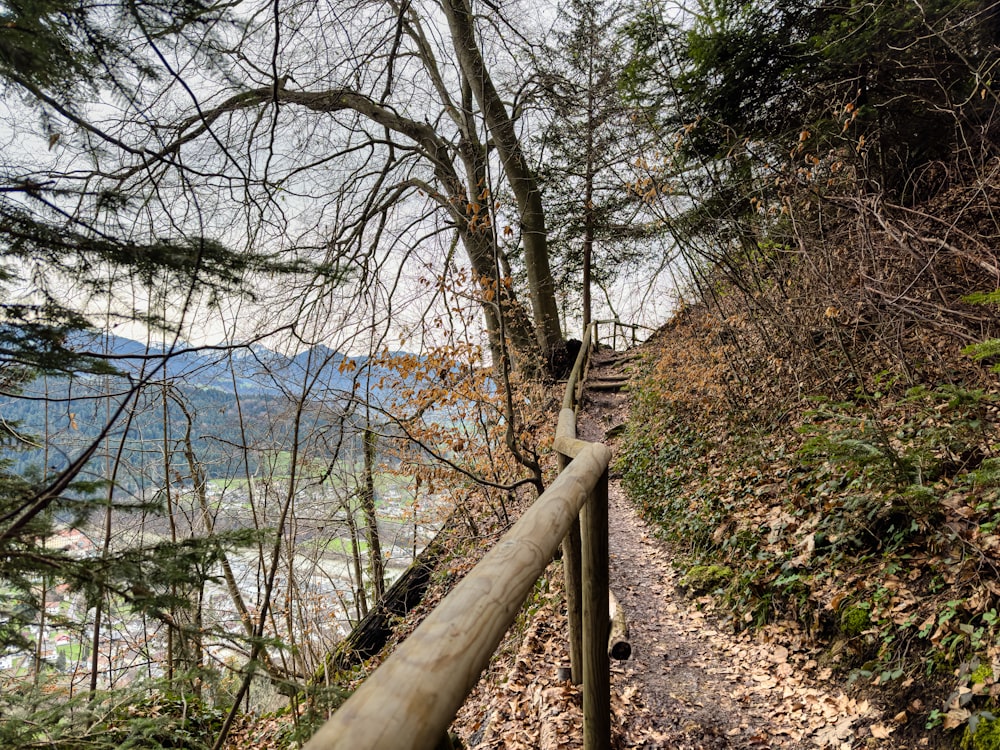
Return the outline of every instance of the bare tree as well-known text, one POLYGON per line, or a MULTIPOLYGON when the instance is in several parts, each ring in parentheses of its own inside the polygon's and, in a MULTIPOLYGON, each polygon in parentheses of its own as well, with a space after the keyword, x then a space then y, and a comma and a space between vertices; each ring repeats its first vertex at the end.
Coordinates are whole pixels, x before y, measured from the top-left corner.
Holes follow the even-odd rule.
MULTIPOLYGON (((432 240, 442 231, 457 230, 469 264, 480 281, 484 315, 499 357, 501 337, 509 338, 521 367, 533 373, 559 346, 561 331, 548 253, 545 219, 538 182, 523 153, 511 105, 495 86, 480 47, 490 28, 480 28, 466 2, 399 4, 391 0, 345 8, 332 24, 333 8, 301 4, 286 11, 247 11, 243 34, 199 51, 212 63, 202 75, 211 80, 196 88, 181 67, 168 64, 163 102, 154 131, 163 145, 129 149, 124 167, 86 175, 124 192, 162 190, 165 168, 183 167, 183 180, 203 207, 213 206, 223 215, 242 215, 248 238, 271 242, 293 262, 300 257, 316 257, 333 276, 363 284, 374 255, 432 240), (521 262, 528 281, 523 291, 511 284, 512 268, 521 262), (521 292, 530 299, 530 314, 517 302, 521 292), (230 198, 212 189, 229 184, 230 198)), ((124 135, 141 127, 132 122, 120 125, 124 135)), ((323 294, 323 284, 316 284, 310 293, 323 294)), ((438 275, 447 257, 436 259, 438 275)), ((145 41, 159 51, 156 39, 145 41)))

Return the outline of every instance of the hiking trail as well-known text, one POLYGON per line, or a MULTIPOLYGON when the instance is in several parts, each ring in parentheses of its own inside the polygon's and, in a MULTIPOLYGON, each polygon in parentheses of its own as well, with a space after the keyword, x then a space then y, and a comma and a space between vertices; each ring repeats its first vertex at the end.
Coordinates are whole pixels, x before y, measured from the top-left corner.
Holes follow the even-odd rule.
MULTIPOLYGON (((836 748, 879 747, 887 737, 886 720, 872 703, 849 696, 838 686, 826 683, 833 671, 796 623, 772 624, 754 633, 735 633, 732 625, 720 621, 717 615, 707 614, 709 598, 691 598, 682 591, 680 573, 672 566, 671 552, 628 501, 613 471, 609 485, 610 586, 627 614, 633 655, 625 662, 612 661, 612 692, 624 702, 621 724, 626 747, 691 749, 796 748, 836 748)), ((628 399, 619 386, 627 382, 625 367, 629 355, 604 350, 594 353, 578 419, 578 438, 608 443, 613 450, 627 418, 628 399)))

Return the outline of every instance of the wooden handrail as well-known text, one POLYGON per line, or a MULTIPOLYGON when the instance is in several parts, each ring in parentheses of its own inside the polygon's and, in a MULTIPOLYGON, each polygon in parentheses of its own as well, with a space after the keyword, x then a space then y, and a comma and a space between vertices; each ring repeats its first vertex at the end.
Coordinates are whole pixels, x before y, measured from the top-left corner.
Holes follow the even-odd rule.
MULTIPOLYGON (((348 699, 306 744, 306 750, 427 749, 436 747, 521 608, 533 586, 573 528, 582 529, 582 590, 575 595, 583 604, 582 664, 574 663, 573 672, 582 672, 584 685, 584 741, 586 750, 602 750, 610 745, 610 700, 607 650, 608 628, 608 597, 607 480, 611 451, 603 444, 578 441, 575 435, 575 415, 560 413, 557 441, 559 454, 573 457, 556 479, 500 541, 348 699)), ((576 387, 582 383, 593 328, 589 328, 567 388, 574 408, 577 402, 576 387)))
POLYGON ((617 343, 618 328, 623 329, 623 339, 627 345, 628 341, 624 329, 631 329, 631 345, 634 346, 638 344, 638 332, 640 329, 652 332, 656 329, 644 325, 631 323, 625 323, 615 317, 614 319, 595 320, 592 324, 594 331, 593 333, 595 344, 598 340, 598 326, 605 325, 611 326, 612 348, 613 350, 617 343))
MULTIPOLYGON (((594 338, 595 324, 590 324, 585 331, 581 346, 567 381, 562 408, 575 410, 579 400, 578 387, 582 386, 585 375, 594 338)), ((559 434, 559 427, 557 427, 557 438, 559 434)))
MULTIPOLYGON (((572 682, 583 685, 584 733, 584 750, 610 747, 610 695, 608 641, 610 632, 609 608, 608 529, 608 476, 606 467, 592 493, 592 499, 573 522, 563 541, 563 562, 570 646, 572 682)), ((568 380, 554 442, 560 468, 569 467, 594 444, 576 438, 576 416, 590 355, 596 341, 597 322, 590 324, 584 332, 581 349, 568 380)))

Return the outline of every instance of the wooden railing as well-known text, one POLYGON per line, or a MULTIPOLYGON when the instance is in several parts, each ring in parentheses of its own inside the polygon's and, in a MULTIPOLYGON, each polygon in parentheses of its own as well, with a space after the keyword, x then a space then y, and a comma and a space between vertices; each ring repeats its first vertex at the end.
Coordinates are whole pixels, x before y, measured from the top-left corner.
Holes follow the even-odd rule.
POLYGON ((611 346, 613 349, 617 347, 619 332, 621 333, 622 342, 627 345, 636 346, 638 343, 638 334, 640 330, 652 332, 656 329, 641 325, 630 323, 625 323, 616 318, 603 320, 594 321, 593 339, 595 344, 599 337, 597 332, 604 327, 608 327, 610 331, 611 346))
POLYGON ((560 455, 560 475, 476 566, 368 678, 307 743, 306 750, 436 748, 446 736, 447 729, 520 610, 531 589, 563 542, 570 624, 571 666, 574 681, 584 683, 584 740, 587 750, 603 749, 610 746, 610 696, 607 646, 609 625, 608 610, 607 472, 611 454, 605 445, 577 440, 575 410, 589 357, 594 326, 589 327, 568 383, 554 446, 560 455))

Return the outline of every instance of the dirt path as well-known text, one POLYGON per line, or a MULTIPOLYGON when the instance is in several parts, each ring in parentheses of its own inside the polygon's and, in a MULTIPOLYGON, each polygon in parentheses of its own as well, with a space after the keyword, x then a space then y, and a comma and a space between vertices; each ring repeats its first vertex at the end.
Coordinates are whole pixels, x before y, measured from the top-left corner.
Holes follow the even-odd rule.
MULTIPOLYGON (((830 749, 851 750, 906 747, 893 741, 891 726, 872 705, 849 697, 829 679, 833 672, 795 624, 774 624, 753 634, 737 634, 715 614, 708 614, 710 599, 689 599, 681 589, 669 550, 635 513, 613 475, 610 493, 611 586, 628 617, 633 656, 626 662, 612 661, 613 747, 674 750, 830 749)), ((548 571, 549 590, 535 593, 531 617, 514 631, 460 712, 453 727, 469 750, 575 750, 582 747, 581 690, 561 676, 560 666, 569 664, 559 562, 548 571)), ((608 353, 597 354, 588 377, 578 427, 579 437, 615 446, 615 436, 627 417, 627 398, 611 384, 623 382, 623 362, 608 353)))
MULTIPOLYGON (((737 634, 701 609, 708 602, 688 599, 678 587, 679 575, 671 565, 670 553, 626 501, 619 482, 612 477, 610 492, 611 587, 628 615, 633 654, 629 661, 612 663, 612 693, 618 696, 625 747, 719 750, 723 748, 847 748, 878 747, 880 736, 890 731, 875 707, 847 696, 836 686, 823 684, 833 670, 820 664, 806 637, 792 624, 771 626, 753 635, 737 634)), ((627 398, 619 392, 597 388, 624 375, 621 360, 608 353, 597 354, 591 369, 578 428, 581 439, 608 442, 614 449, 614 428, 626 421, 627 398)))

